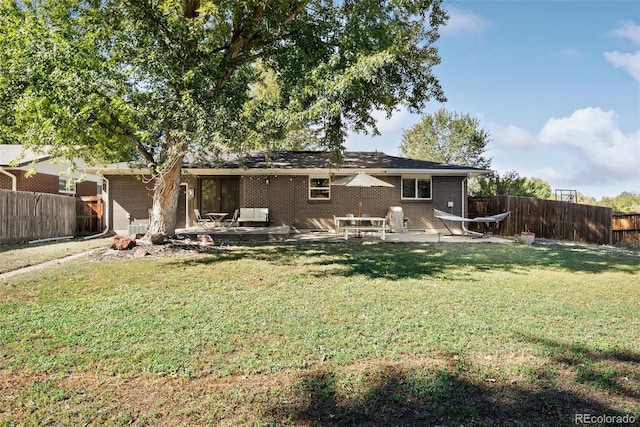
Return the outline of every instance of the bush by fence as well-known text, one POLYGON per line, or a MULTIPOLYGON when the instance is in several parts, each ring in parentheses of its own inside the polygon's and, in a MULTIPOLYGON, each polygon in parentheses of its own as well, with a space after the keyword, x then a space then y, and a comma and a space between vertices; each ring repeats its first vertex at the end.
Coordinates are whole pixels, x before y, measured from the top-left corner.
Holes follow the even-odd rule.
POLYGON ((73 197, 51 194, 3 190, 0 190, 0 244, 19 243, 35 240, 70 236, 74 235, 76 228, 76 199, 73 197))
MULTIPOLYGON (((516 196, 499 196, 483 198, 469 198, 469 217, 475 217, 511 211, 511 216, 498 226, 491 230, 496 234, 504 236, 512 236, 525 231, 533 232, 537 237, 561 240, 566 240, 602 244, 612 244, 612 209, 581 204, 516 196)), ((473 230, 481 230, 485 225, 480 222, 468 227, 473 230)))

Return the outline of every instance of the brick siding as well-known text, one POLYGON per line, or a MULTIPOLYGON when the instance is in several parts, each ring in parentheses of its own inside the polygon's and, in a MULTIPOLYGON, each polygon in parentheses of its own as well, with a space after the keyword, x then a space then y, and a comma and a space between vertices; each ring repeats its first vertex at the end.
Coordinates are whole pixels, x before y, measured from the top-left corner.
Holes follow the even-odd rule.
POLYGON ((152 205, 153 187, 152 183, 144 183, 139 176, 123 175, 121 176, 106 176, 107 180, 107 184, 104 191, 105 195, 110 195, 111 199, 108 208, 109 228, 113 230, 126 230, 130 223, 126 214, 130 215, 131 224, 148 224, 149 216, 148 210, 152 205))
MULTIPOLYGON (((108 207, 109 229, 121 231, 126 230, 129 224, 143 224, 145 225, 149 223, 149 211, 152 207, 153 203, 153 182, 143 182, 139 176, 123 175, 104 176, 108 182, 103 191, 103 199, 107 200, 111 197, 110 203, 108 207), (130 221, 127 217, 127 212, 130 216, 130 221)), ((188 217, 188 226, 192 226, 196 223, 193 209, 197 206, 196 201, 193 197, 187 196, 186 212, 188 217)), ((182 176, 182 184, 186 185, 188 189, 194 189, 196 180, 194 177, 182 176)))
MULTIPOLYGON (((421 229, 431 232, 448 232, 440 220, 433 216, 433 208, 461 215, 461 210, 463 177, 440 177, 436 176, 432 178, 432 200, 424 201, 401 200, 401 176, 378 176, 396 187, 382 187, 362 188, 338 186, 331 186, 331 199, 327 201, 309 200, 308 175, 287 176, 263 176, 240 176, 240 188, 239 207, 269 207, 272 225, 285 225, 300 229, 333 229, 333 215, 340 216, 350 213, 358 215, 360 197, 362 197, 362 212, 374 216, 386 216, 390 206, 401 206, 408 221, 408 226, 412 229, 421 229), (447 205, 451 201, 455 204, 452 211, 447 205)), ((116 230, 126 230, 128 223, 126 215, 129 212, 133 224, 148 224, 148 210, 152 204, 153 187, 152 183, 145 184, 136 176, 107 176, 109 184, 103 193, 111 195, 112 201, 109 207, 110 228, 116 230)), ((195 224, 193 210, 198 204, 197 198, 188 197, 187 210, 191 225, 195 224)), ((182 180, 190 189, 195 189, 197 178, 189 175, 182 180)), ((460 230, 460 223, 448 224, 452 230, 460 230)), ((465 212, 467 211, 465 198, 465 212)))
MULTIPOLYGON (((433 177, 432 188, 432 201, 415 201, 401 200, 401 176, 390 176, 378 177, 396 186, 363 188, 336 186, 331 186, 331 199, 327 201, 308 200, 308 176, 271 176, 267 185, 265 176, 242 177, 241 184, 241 197, 240 202, 242 207, 269 207, 273 225, 286 225, 302 229, 333 229, 333 215, 340 216, 350 213, 358 215, 360 199, 362 202, 362 212, 374 216, 386 216, 390 206, 398 206, 402 207, 410 228, 423 229, 433 232, 445 232, 446 228, 433 214, 433 208, 450 211, 446 204, 450 201, 454 202, 453 213, 459 215, 461 211, 462 185, 463 177, 433 177)), ((459 223, 451 228, 459 229, 459 223)))
MULTIPOLYGON (((17 190, 20 191, 45 193, 54 194, 59 194, 59 176, 41 173, 37 173, 29 177, 26 176, 26 171, 17 169, 7 171, 17 177, 17 190)), ((75 195, 80 196, 95 196, 97 192, 97 183, 92 181, 86 181, 76 184, 76 191, 75 195)), ((12 179, 4 174, 0 174, 0 189, 12 190, 12 179)))
MULTIPOLYGON (((59 176, 38 173, 29 177, 25 177, 26 171, 20 170, 8 170, 9 173, 16 176, 17 180, 17 191, 38 192, 43 193, 58 194, 59 180, 59 176)), ((0 189, 12 190, 12 183, 11 178, 1 173, 0 178, 0 189)))
POLYGON ((84 181, 76 184, 76 196, 80 197, 85 196, 97 196, 97 183, 93 181, 84 181))

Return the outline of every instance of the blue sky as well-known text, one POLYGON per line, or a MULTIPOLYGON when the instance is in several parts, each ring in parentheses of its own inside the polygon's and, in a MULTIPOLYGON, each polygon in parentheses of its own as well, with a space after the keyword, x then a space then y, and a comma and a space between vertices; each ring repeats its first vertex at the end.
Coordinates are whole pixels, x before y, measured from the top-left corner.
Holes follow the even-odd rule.
MULTIPOLYGON (((446 104, 431 102, 423 113, 428 115, 441 107, 475 116, 492 137, 485 155, 492 158, 492 168, 501 174, 514 169, 523 177, 538 177, 548 182, 552 189, 571 189, 592 197, 614 196, 624 191, 640 192, 640 0, 547 1, 445 0, 450 19, 437 44, 443 62, 434 68, 448 99, 446 104)), ((346 145, 348 150, 380 151, 397 156, 403 132, 418 122, 421 117, 400 109, 388 120, 383 113, 377 114, 380 136, 349 134, 346 145)))

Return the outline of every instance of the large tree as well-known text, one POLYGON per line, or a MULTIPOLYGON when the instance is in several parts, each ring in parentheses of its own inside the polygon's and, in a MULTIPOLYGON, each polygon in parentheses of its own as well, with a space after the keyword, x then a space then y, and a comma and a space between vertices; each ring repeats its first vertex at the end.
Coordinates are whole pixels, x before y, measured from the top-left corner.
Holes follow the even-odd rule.
POLYGON ((471 194, 476 197, 507 195, 531 197, 546 199, 550 198, 551 194, 551 187, 547 182, 539 178, 533 177, 529 178, 521 176, 514 170, 505 172, 502 176, 498 173, 494 172, 486 176, 480 177, 475 180, 470 187, 471 194))
POLYGON ((435 43, 439 28, 447 19, 440 0, 343 0, 339 1, 245 0, 0 0, 0 138, 33 146, 50 145, 56 152, 73 158, 99 156, 109 160, 125 158, 144 162, 154 179, 153 213, 149 233, 174 234, 181 166, 185 155, 229 151, 243 152, 257 147, 278 147, 284 141, 302 138, 314 138, 319 147, 339 153, 347 130, 377 133, 372 110, 381 110, 390 114, 401 105, 416 113, 431 99, 446 101, 432 67, 440 62, 435 43))
POLYGON ((442 108, 432 114, 424 115, 419 122, 410 129, 406 130, 403 134, 400 150, 403 155, 412 158, 451 164, 463 165, 488 169, 492 160, 484 157, 486 146, 490 141, 488 132, 481 127, 478 119, 467 114, 455 112, 450 112, 442 108))

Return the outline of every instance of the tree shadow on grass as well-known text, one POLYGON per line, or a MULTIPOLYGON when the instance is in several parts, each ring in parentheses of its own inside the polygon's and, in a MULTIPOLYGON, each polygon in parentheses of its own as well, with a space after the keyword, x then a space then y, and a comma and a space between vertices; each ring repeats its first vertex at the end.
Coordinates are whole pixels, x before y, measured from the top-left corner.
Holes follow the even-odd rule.
POLYGON ((394 280, 412 278, 436 277, 464 267, 468 273, 475 271, 502 271, 525 272, 542 268, 595 274, 605 272, 620 272, 632 275, 640 273, 640 258, 633 256, 617 256, 601 252, 561 247, 534 247, 511 244, 496 244, 404 243, 372 242, 367 244, 347 242, 299 242, 295 243, 251 245, 193 260, 196 264, 237 260, 248 258, 269 262, 275 265, 293 265, 303 262, 309 266, 309 274, 325 275, 332 274, 348 277, 357 275, 394 280))
MULTIPOLYGON (((575 374, 575 382, 597 390, 631 399, 640 402, 640 358, 640 353, 625 350, 621 351, 615 350, 602 350, 592 349, 582 343, 563 343, 552 339, 534 336, 526 333, 520 333, 517 338, 536 345, 557 365, 567 368, 575 374)), ((640 403, 637 407, 640 411, 640 403)))
POLYGON ((627 415, 595 399, 554 387, 549 383, 538 386, 521 386, 507 382, 482 382, 476 377, 454 367, 433 369, 387 367, 383 369, 365 374, 363 381, 368 382, 361 392, 354 392, 354 387, 342 372, 322 370, 300 377, 292 392, 300 396, 292 403, 274 406, 264 414, 264 419, 279 425, 285 419, 297 424, 317 426, 439 426, 484 425, 544 426, 575 425, 576 414, 597 414, 613 416, 627 415))

